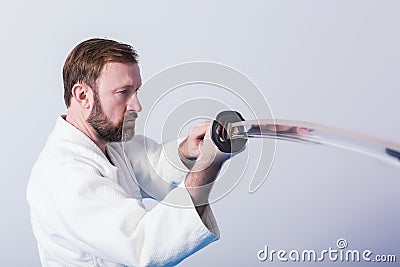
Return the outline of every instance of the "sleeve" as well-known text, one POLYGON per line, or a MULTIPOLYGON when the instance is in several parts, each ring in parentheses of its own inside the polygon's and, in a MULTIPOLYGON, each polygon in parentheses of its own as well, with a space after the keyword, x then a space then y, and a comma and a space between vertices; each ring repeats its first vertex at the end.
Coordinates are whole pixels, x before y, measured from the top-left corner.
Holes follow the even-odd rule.
POLYGON ((128 162, 130 162, 134 171, 138 183, 140 187, 143 198, 149 197, 159 201, 163 200, 168 193, 179 185, 185 178, 189 171, 180 160, 178 153, 178 148, 179 142, 175 141, 169 142, 161 145, 149 138, 139 135, 131 141, 124 143, 124 152, 128 162))
MULTIPOLYGON (((218 230, 214 233, 210 232, 203 223, 193 206, 189 208, 181 208, 162 204, 158 205, 150 211, 146 211, 140 200, 129 198, 124 190, 114 180, 101 176, 92 166, 79 162, 72 165, 67 164, 59 169, 60 174, 51 186, 51 200, 69 236, 73 236, 76 243, 90 253, 104 259, 130 266, 160 266, 177 264, 185 258, 214 241, 218 239, 218 230)), ((183 202, 192 203, 187 190, 173 191, 165 197, 168 202, 177 197, 183 202)), ((208 206, 207 215, 202 217, 209 225, 214 223, 208 219, 213 215, 208 206)))
MULTIPOLYGON (((177 191, 185 191, 182 193, 175 192, 175 196, 188 194, 187 190, 184 184, 184 180, 189 171, 186 166, 182 163, 178 152, 179 140, 168 142, 161 145, 149 138, 138 134, 132 141, 124 142, 124 152, 135 173, 136 179, 140 187, 141 193, 144 198, 148 197, 160 201, 164 200, 164 203, 175 206, 184 207, 193 207, 192 201, 183 203, 181 199, 186 199, 185 196, 179 197, 171 197, 165 201, 164 199, 167 194, 179 184, 177 191)), ((219 238, 220 233, 214 216, 212 211, 210 205, 207 205, 201 218, 206 227, 219 238)))

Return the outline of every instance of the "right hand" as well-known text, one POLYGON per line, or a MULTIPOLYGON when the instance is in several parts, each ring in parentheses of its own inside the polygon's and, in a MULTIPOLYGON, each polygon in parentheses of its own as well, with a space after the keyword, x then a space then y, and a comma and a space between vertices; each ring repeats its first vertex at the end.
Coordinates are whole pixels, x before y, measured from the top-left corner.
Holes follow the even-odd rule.
POLYGON ((212 122, 204 122, 196 124, 190 131, 186 139, 180 144, 179 149, 179 153, 181 157, 185 157, 184 162, 193 161, 194 165, 191 166, 192 170, 200 170, 206 168, 211 165, 222 165, 223 162, 230 158, 233 154, 221 152, 215 145, 211 139, 211 132, 212 122), (196 165, 195 169, 192 168, 196 165))

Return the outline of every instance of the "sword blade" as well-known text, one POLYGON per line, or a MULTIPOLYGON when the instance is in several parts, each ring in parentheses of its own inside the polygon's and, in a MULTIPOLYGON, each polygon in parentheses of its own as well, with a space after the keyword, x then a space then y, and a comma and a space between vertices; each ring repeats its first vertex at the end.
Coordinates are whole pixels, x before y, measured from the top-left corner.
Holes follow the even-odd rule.
POLYGON ((358 133, 314 123, 289 120, 248 120, 240 122, 229 123, 225 126, 227 133, 227 137, 231 139, 256 138, 265 138, 315 144, 332 146, 361 153, 384 161, 399 167, 400 153, 400 145, 395 143, 360 134, 358 133))

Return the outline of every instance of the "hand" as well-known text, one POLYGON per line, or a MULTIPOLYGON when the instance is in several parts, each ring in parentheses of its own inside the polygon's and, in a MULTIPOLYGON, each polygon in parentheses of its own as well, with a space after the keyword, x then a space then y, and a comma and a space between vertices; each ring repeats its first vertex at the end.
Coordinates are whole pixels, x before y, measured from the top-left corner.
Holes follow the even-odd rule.
POLYGON ((211 139, 210 134, 211 130, 212 122, 205 122, 196 124, 190 131, 186 139, 179 145, 179 154, 183 163, 191 170, 195 163, 199 167, 195 169, 200 169, 205 168, 214 163, 221 164, 225 161, 230 158, 232 154, 226 153, 221 152, 214 144, 211 139))
POLYGON ((211 139, 211 132, 212 122, 205 122, 198 124, 190 130, 187 138, 179 145, 179 153, 186 166, 191 169, 190 173, 185 177, 185 186, 189 193, 199 215, 202 216, 205 206, 208 202, 208 197, 214 182, 224 162, 231 157, 239 153, 224 153, 219 150, 211 139))
POLYGON ((207 122, 202 122, 204 123, 199 123, 197 124, 192 128, 190 130, 187 137, 181 142, 179 146, 179 151, 181 157, 182 155, 185 159, 192 160, 196 160, 200 153, 200 146, 202 143, 207 130, 208 126, 211 123, 207 122))

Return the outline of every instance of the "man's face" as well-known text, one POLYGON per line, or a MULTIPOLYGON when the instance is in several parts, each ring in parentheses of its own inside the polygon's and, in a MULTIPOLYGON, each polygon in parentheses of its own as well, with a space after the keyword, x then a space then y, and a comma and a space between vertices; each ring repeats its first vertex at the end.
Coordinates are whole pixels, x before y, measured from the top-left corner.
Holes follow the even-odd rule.
POLYGON ((141 85, 140 71, 137 64, 129 63, 125 63, 110 62, 105 64, 99 77, 96 82, 96 87, 93 91, 93 99, 94 103, 90 114, 87 121, 95 130, 98 138, 105 142, 116 142, 130 140, 134 135, 135 120, 137 117, 137 113, 141 111, 141 106, 137 97, 137 90, 141 85))

